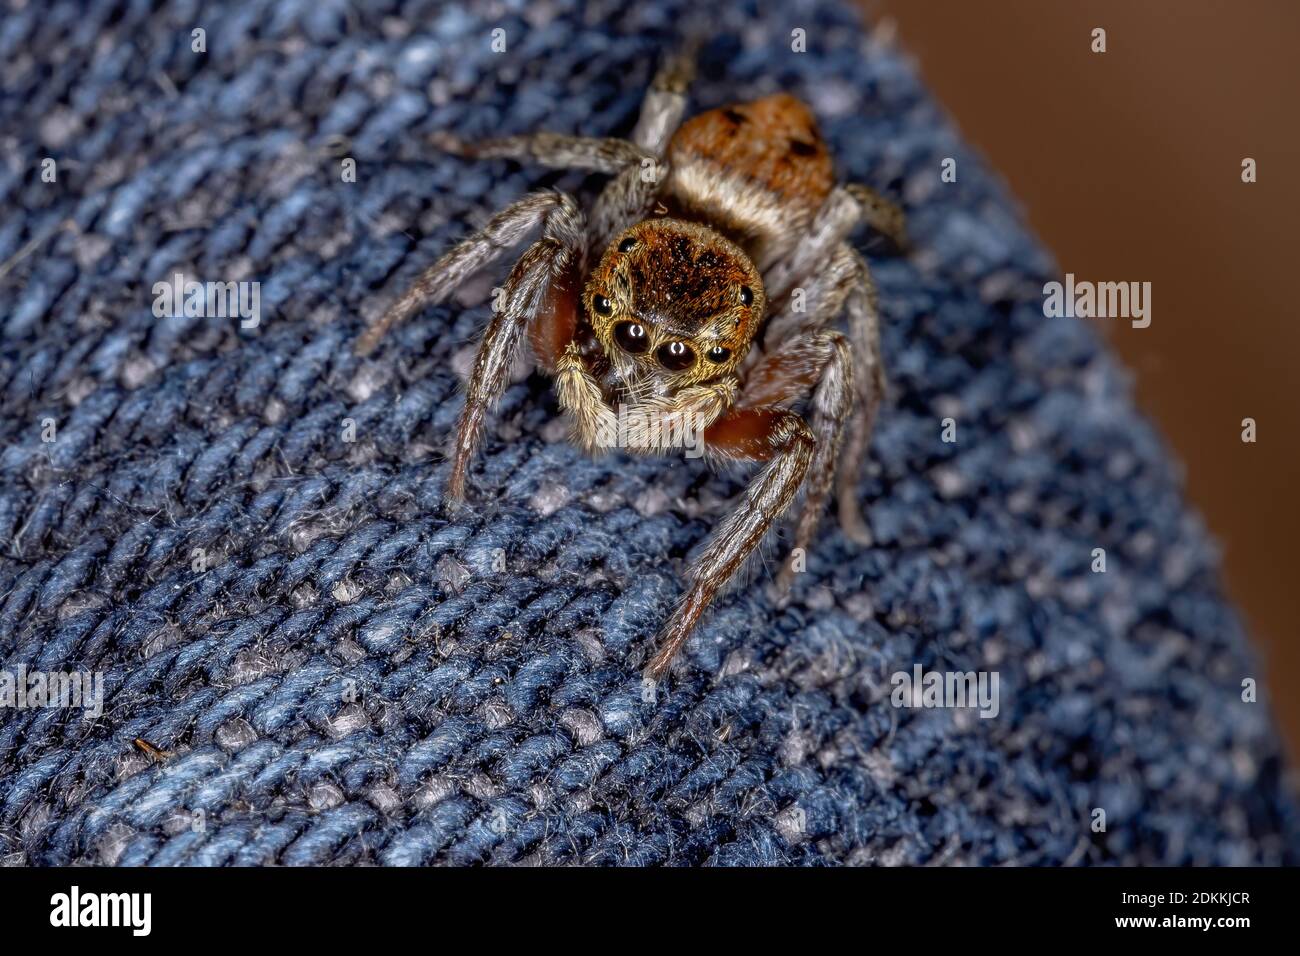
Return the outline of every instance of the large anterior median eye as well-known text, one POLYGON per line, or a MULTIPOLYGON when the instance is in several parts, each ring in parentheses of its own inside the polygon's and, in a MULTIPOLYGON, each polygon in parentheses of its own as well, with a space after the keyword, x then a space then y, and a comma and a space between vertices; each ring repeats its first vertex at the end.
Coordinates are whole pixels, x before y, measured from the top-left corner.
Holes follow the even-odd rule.
POLYGON ((640 354, 645 352, 649 346, 650 340, 644 325, 632 322, 621 322, 614 327, 614 338, 619 347, 626 352, 633 354, 640 354))
POLYGON ((689 368, 695 363, 696 357, 694 352, 687 344, 680 342, 671 342, 659 347, 656 351, 656 358, 663 367, 672 371, 681 371, 689 368))

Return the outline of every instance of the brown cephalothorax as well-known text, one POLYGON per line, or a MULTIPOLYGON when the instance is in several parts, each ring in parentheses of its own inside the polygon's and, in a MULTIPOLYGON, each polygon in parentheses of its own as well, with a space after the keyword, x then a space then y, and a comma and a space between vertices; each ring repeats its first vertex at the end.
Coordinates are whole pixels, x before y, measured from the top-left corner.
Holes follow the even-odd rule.
MULTIPOLYGON (((834 485, 843 533, 862 544, 870 541, 853 489, 884 387, 874 287, 865 262, 846 239, 863 222, 904 245, 902 212, 864 185, 835 186, 831 158, 808 108, 785 93, 704 113, 681 123, 694 64, 681 54, 660 69, 630 140, 588 138, 546 133, 469 143, 441 134, 434 141, 446 151, 473 158, 500 157, 613 176, 586 216, 568 194, 546 191, 522 197, 442 257, 358 339, 358 353, 371 353, 389 329, 428 305, 444 301, 461 282, 540 229, 511 271, 477 354, 451 456, 446 498, 453 507, 464 500, 466 475, 487 414, 505 386, 517 350, 526 337, 540 365, 555 378, 559 400, 572 422, 575 440, 592 453, 618 448, 635 454, 700 450, 713 460, 762 463, 739 506, 724 519, 687 571, 688 591, 665 626, 647 674, 660 678, 718 591, 727 585, 801 493, 805 499, 794 526, 794 549, 807 549, 834 485), (844 316, 844 332, 831 327, 844 316)), ((787 562, 777 580, 782 593, 792 583, 793 566, 787 562)))

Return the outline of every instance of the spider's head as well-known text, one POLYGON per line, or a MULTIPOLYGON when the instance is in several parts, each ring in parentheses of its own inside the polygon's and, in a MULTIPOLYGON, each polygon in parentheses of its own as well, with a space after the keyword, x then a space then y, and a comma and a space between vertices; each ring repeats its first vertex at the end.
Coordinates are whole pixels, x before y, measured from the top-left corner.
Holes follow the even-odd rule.
POLYGON ((763 317, 766 301, 761 278, 750 258, 734 243, 701 224, 659 217, 630 227, 614 238, 588 280, 582 299, 596 338, 625 383, 659 385, 664 392, 708 381, 738 368, 763 317))

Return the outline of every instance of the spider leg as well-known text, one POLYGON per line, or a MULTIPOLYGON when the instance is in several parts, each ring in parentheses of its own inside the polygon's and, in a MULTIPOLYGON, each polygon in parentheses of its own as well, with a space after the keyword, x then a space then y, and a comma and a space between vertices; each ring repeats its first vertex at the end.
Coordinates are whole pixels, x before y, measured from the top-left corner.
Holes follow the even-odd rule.
MULTIPOLYGON (((866 546, 872 541, 855 496, 856 483, 884 388, 874 287, 864 260, 842 242, 806 292, 812 307, 803 314, 793 311, 791 302, 772 320, 775 331, 768 335, 775 344, 747 373, 740 401, 743 406, 770 404, 789 406, 815 387, 810 424, 820 443, 818 460, 813 467, 807 500, 796 529, 795 548, 807 548, 819 520, 832 482, 838 472, 837 495, 841 528, 849 539, 866 546), (842 313, 848 318, 848 336, 822 331, 842 313)), ((787 565, 777 583, 782 592, 791 584, 791 568, 787 565)))
POLYGON ((430 141, 447 152, 470 158, 507 158, 522 162, 534 162, 549 168, 581 170, 614 176, 600 194, 592 209, 592 228, 586 253, 593 256, 603 250, 614 234, 646 216, 652 207, 667 171, 667 164, 653 152, 629 141, 616 138, 594 138, 544 132, 472 142, 463 141, 448 132, 432 134, 430 141))
POLYGON ((408 290, 358 338, 353 350, 361 357, 370 354, 388 331, 425 307, 445 301, 456 288, 470 276, 491 263, 520 241, 540 223, 555 213, 569 219, 579 215, 574 201, 566 195, 550 191, 540 191, 528 195, 512 203, 492 218, 486 226, 460 242, 420 275, 408 290))
POLYGON ((723 521, 686 573, 691 586, 660 634, 659 649, 645 670, 652 680, 662 676, 717 593, 730 581, 794 500, 814 455, 816 441, 804 421, 795 413, 777 407, 733 409, 705 430, 705 442, 712 453, 724 459, 768 462, 749 485, 744 502, 723 521))
POLYGON ((843 312, 846 300, 859 274, 858 262, 852 249, 843 241, 830 248, 823 258, 808 262, 777 303, 772 304, 769 318, 762 330, 762 348, 778 354, 784 343, 825 327, 834 322, 843 312))
MULTIPOLYGON (((806 551, 819 524, 836 475, 838 458, 846 426, 854 410, 854 361, 849 340, 840 332, 819 330, 789 342, 755 368, 748 379, 742 397, 742 408, 757 405, 789 406, 812 390, 812 398, 807 414, 807 423, 817 442, 806 480, 806 494, 795 525, 792 552, 806 551)), ((777 579, 777 593, 785 595, 793 582, 793 564, 787 560, 777 579)), ((852 520, 862 523, 855 500, 851 502, 852 520)))
MULTIPOLYGON (((808 424, 817 441, 806 483, 807 490, 794 530, 792 552, 806 553, 821 520, 834 481, 845 428, 853 412, 854 398, 853 357, 848 340, 839 332, 825 331, 812 334, 809 344, 811 350, 820 361, 816 385, 808 412, 808 424)), ((787 594, 793 582, 794 564, 786 560, 778 576, 776 584, 778 594, 787 594)), ((852 517, 860 524, 862 519, 853 500, 852 517)))
POLYGON ((597 198, 592 209, 592 227, 588 246, 589 254, 594 258, 609 245, 615 235, 634 223, 644 220, 651 214, 660 193, 662 183, 666 181, 669 167, 665 160, 651 159, 642 164, 628 166, 608 183, 597 198))
POLYGON ((849 336, 853 349, 858 402, 848 426, 844 448, 840 460, 836 492, 840 524, 846 536, 860 545, 869 546, 874 541, 871 531, 862 518, 856 492, 856 486, 880 405, 883 400, 887 385, 881 348, 877 291, 865 260, 855 252, 853 256, 858 268, 857 278, 846 301, 849 336))
POLYGON ((464 141, 450 133, 438 132, 429 137, 431 143, 448 153, 472 159, 506 158, 520 162, 531 162, 550 168, 616 174, 629 165, 639 165, 643 159, 654 159, 652 153, 624 139, 584 137, 545 132, 474 141, 464 141))
POLYGON ((593 226, 588 247, 589 254, 599 254, 618 232, 650 215, 660 195, 661 184, 667 181, 669 166, 663 155, 686 110, 688 88, 694 79, 698 37, 690 37, 677 53, 671 55, 662 63, 643 102, 637 124, 632 134, 632 142, 651 158, 625 167, 603 190, 594 205, 592 216, 593 226))
POLYGON ((643 101, 639 118, 631 138, 633 143, 655 156, 662 156, 667 144, 679 125, 687 105, 687 93, 695 74, 696 43, 690 42, 680 51, 669 56, 661 65, 643 101))
POLYGON ((446 491, 447 500, 454 506, 463 500, 467 466, 479 439, 487 413, 501 394, 518 347, 527 331, 543 366, 554 368, 565 345, 572 340, 576 322, 583 235, 583 217, 572 199, 557 193, 561 197, 543 219, 542 236, 525 251, 512 270, 503 288, 503 307, 494 312, 479 348, 467 389, 465 404, 452 446, 452 467, 446 491))
POLYGON ((872 187, 859 183, 848 183, 844 187, 859 205, 861 220, 874 230, 891 240, 899 251, 906 251, 910 246, 906 228, 906 218, 901 208, 894 202, 884 197, 872 187))
POLYGON ((806 235, 796 247, 793 253, 773 267, 766 282, 770 302, 777 303, 786 296, 801 276, 810 275, 816 264, 830 258, 859 223, 864 223, 885 235, 900 249, 907 249, 907 242, 904 215, 899 207, 865 185, 849 184, 835 187, 819 209, 806 235))

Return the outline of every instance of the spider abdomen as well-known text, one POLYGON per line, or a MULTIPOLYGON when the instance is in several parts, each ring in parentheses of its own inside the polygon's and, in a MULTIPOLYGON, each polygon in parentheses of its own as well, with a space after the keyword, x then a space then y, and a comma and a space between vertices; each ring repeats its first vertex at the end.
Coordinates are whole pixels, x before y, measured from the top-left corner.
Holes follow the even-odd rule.
POLYGON ((762 268, 788 251, 793 238, 803 232, 834 186, 834 173, 830 155, 809 109, 796 98, 783 92, 751 102, 703 112, 682 125, 667 146, 670 174, 664 190, 675 213, 707 223, 738 241, 762 268))

